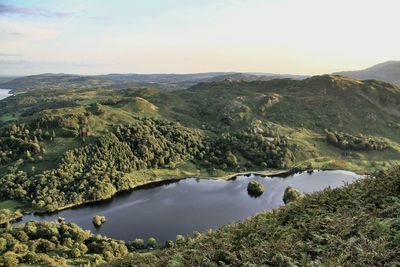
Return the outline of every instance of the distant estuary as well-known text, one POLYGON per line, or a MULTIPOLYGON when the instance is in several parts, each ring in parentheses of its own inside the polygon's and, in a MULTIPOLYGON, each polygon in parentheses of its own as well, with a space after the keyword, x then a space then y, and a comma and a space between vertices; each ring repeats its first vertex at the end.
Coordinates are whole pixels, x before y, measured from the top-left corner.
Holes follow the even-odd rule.
POLYGON ((243 220, 259 212, 272 209, 283 205, 282 197, 285 189, 290 186, 304 193, 309 193, 322 190, 329 187, 333 188, 342 186, 346 183, 350 183, 361 177, 356 174, 346 171, 315 171, 311 173, 304 172, 283 178, 278 177, 242 176, 226 181, 189 178, 168 183, 160 183, 143 187, 127 192, 119 194, 111 200, 81 206, 46 215, 33 214, 24 216, 21 222, 25 222, 30 220, 41 221, 55 220, 59 217, 65 218, 66 222, 73 222, 85 229, 91 230, 95 234, 99 234, 118 239, 127 240, 154 237, 160 242, 175 238, 177 234, 186 235, 191 234, 195 231, 202 231, 219 227, 225 224, 243 220), (251 197, 246 190, 248 182, 254 180, 264 184, 265 192, 259 197, 251 197), (93 227, 92 218, 96 215, 102 215, 106 216, 106 222, 100 227, 93 227))
POLYGON ((11 95, 8 93, 11 91, 8 89, 0 89, 0 100, 1 100, 11 95))

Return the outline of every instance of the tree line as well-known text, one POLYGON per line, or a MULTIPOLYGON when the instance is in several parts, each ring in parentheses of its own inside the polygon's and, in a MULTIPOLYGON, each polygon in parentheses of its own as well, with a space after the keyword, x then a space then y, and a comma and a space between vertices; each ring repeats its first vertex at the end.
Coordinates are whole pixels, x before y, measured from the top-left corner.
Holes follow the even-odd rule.
POLYGON ((22 171, 20 167, 21 162, 15 162, 0 179, 2 186, 0 190, 0 198, 19 200, 30 204, 39 209, 54 211, 62 207, 110 198, 117 192, 135 187, 136 183, 134 179, 130 179, 124 174, 144 169, 153 168, 175 168, 179 163, 190 160, 201 166, 212 169, 240 170, 243 166, 236 156, 240 154, 255 166, 275 168, 283 168, 289 166, 294 160, 287 137, 267 133, 253 133, 249 130, 245 130, 237 134, 226 134, 219 138, 210 139, 198 130, 187 128, 175 122, 145 118, 138 118, 134 124, 116 126, 114 132, 110 132, 100 137, 97 142, 83 147, 70 150, 64 153, 56 168, 33 174, 22 171))
POLYGON ((349 149, 367 151, 376 150, 381 151, 389 148, 390 144, 382 138, 364 134, 358 133, 360 134, 353 135, 345 132, 325 130, 326 135, 326 139, 329 144, 333 145, 342 149, 349 149))

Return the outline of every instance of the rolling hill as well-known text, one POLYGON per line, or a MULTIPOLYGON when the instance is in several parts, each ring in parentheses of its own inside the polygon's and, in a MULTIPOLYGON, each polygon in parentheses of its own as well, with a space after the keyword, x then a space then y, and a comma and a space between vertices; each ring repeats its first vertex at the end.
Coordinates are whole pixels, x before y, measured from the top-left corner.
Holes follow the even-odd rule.
MULTIPOLYGON (((171 91, 158 88, 132 88, 121 90, 108 87, 73 88, 60 86, 28 90, 0 101, 0 206, 13 211, 2 215, 7 218, 17 217, 16 207, 31 211, 54 211, 86 203, 108 199, 120 192, 154 181, 187 177, 231 177, 234 173, 314 169, 342 169, 365 173, 393 168, 391 172, 378 174, 379 179, 369 179, 342 189, 328 190, 288 205, 280 210, 261 214, 243 223, 228 225, 217 231, 198 235, 172 244, 175 248, 128 255, 127 247, 123 242, 83 233, 79 227, 60 223, 29 223, 22 229, 31 234, 31 228, 48 229, 53 233, 70 229, 74 243, 83 242, 91 248, 90 253, 104 253, 97 261, 118 266, 146 265, 173 266, 221 265, 242 266, 245 262, 249 266, 272 265, 284 266, 307 265, 344 265, 358 262, 373 265, 383 261, 396 263, 398 248, 398 228, 394 211, 398 205, 398 166, 400 162, 400 87, 389 83, 373 80, 364 81, 336 75, 315 76, 301 80, 293 79, 258 79, 245 75, 248 80, 242 80, 243 74, 227 74, 233 78, 224 77, 198 83, 184 90, 171 91), (337 246, 348 253, 338 255, 337 246), (111 247, 115 256, 109 256, 111 247)), ((16 246, 8 246, 7 250, 15 249, 0 260, 16 257, 23 262, 66 261, 58 255, 68 258, 68 263, 80 264, 91 260, 78 253, 73 255, 61 235, 51 236, 45 229, 27 238, 20 238, 21 230, 15 227, 3 228, 21 241, 16 244, 37 240, 49 246, 46 250, 37 251, 41 258, 24 258, 16 246), (64 245, 55 247, 52 242, 64 245)), ((81 78, 90 85, 94 78, 59 75, 46 75, 60 83, 79 83, 81 78)), ((3 240, 11 239, 9 233, 0 231, 3 240)))
POLYGON ((334 73, 336 74, 351 77, 356 79, 367 80, 374 79, 396 84, 400 84, 400 61, 389 61, 379 64, 375 65, 369 68, 363 70, 353 71, 345 71, 334 73))
POLYGON ((61 73, 57 74, 50 73, 13 78, 8 78, 4 80, 0 80, 0 88, 12 89, 14 93, 37 89, 64 89, 73 88, 77 89, 92 88, 105 88, 123 89, 135 87, 149 87, 158 88, 166 90, 175 90, 186 89, 200 82, 205 82, 229 80, 241 80, 245 81, 264 80, 268 80, 279 77, 282 78, 288 77, 301 79, 306 76, 286 75, 281 75, 265 73, 256 73, 256 74, 232 72, 212 72, 208 73, 176 74, 113 74, 86 76, 85 75, 65 74, 61 73))

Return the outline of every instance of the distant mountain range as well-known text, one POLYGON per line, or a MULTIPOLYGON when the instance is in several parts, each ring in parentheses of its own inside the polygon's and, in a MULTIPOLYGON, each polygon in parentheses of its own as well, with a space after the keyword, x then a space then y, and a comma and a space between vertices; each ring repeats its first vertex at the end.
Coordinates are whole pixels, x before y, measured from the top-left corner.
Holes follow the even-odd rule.
MULTIPOLYGON (((12 89, 13 92, 21 92, 39 88, 46 89, 51 89, 74 88, 78 89, 93 88, 108 88, 123 89, 137 87, 147 87, 158 88, 166 90, 177 90, 186 89, 199 83, 206 82, 220 82, 225 80, 232 81, 265 81, 282 78, 303 79, 310 77, 305 75, 278 74, 258 72, 251 72, 247 73, 237 72, 209 72, 207 73, 172 74, 138 74, 134 73, 124 74, 115 73, 102 75, 82 75, 58 73, 47 73, 43 74, 19 77, 0 76, 0 88, 12 89)), ((361 80, 378 80, 400 85, 400 61, 389 61, 384 63, 378 64, 364 70, 354 71, 344 71, 333 73, 335 74, 361 80)))
POLYGON ((136 87, 148 87, 159 88, 169 90, 174 90, 185 89, 202 82, 217 82, 226 80, 235 81, 253 81, 258 80, 265 81, 277 78, 285 78, 302 79, 308 77, 303 75, 290 75, 282 74, 260 73, 219 72, 211 72, 207 73, 175 74, 116 74, 96 75, 90 76, 58 73, 58 74, 49 73, 20 77, 13 79, 8 79, 2 82, 0 79, 0 88, 4 88, 11 89, 15 92, 24 91, 41 88, 46 89, 76 88, 80 89, 87 88, 98 88, 103 87, 121 89, 136 87))
POLYGON ((362 80, 367 80, 374 79, 396 84, 400 84, 400 61, 389 61, 379 64, 375 65, 369 68, 363 70, 353 71, 348 71, 336 72, 335 74, 349 77, 362 80))

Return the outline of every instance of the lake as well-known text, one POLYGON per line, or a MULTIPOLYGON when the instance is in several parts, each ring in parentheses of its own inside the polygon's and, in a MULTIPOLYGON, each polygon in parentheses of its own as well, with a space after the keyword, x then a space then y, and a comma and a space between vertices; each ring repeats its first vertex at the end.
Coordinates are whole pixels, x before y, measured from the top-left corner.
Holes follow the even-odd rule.
POLYGON ((8 93, 11 91, 8 89, 0 89, 0 100, 1 100, 11 95, 8 93))
POLYGON ((357 174, 346 171, 316 171, 310 174, 306 172, 289 176, 285 178, 275 177, 264 177, 252 175, 248 176, 239 176, 231 180, 212 180, 189 178, 168 183, 164 183, 148 186, 119 194, 110 200, 85 205, 46 215, 29 214, 22 217, 22 222, 33 220, 39 221, 50 220, 56 220, 59 216, 64 218, 68 222, 73 222, 85 229, 91 230, 95 234, 100 234, 117 239, 130 240, 137 238, 144 238, 155 237, 160 243, 170 239, 174 239, 177 234, 187 235, 197 231, 213 229, 232 222, 243 220, 259 212, 272 209, 283 205, 282 196, 286 187, 291 186, 305 193, 320 191, 328 187, 337 187, 361 178, 357 174), (248 195, 247 190, 247 183, 253 179, 264 184, 265 192, 259 197, 255 198, 248 195), (96 229, 91 222, 94 215, 106 215, 106 223, 96 229))

